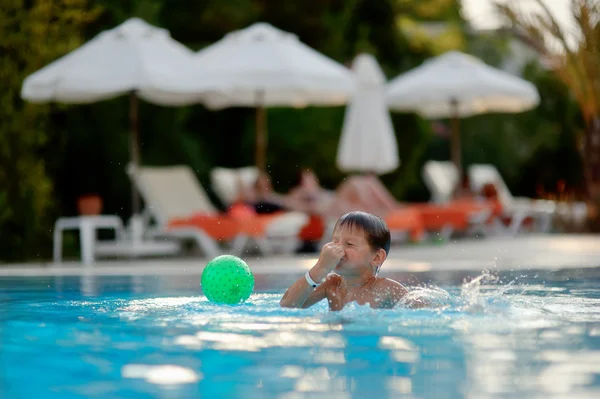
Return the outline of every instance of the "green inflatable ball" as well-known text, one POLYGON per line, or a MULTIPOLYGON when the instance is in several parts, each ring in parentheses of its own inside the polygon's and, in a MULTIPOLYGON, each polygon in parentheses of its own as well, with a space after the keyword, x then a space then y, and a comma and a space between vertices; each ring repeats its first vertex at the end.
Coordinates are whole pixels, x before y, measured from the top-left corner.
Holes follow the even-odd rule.
POLYGON ((241 259, 235 256, 229 255, 223 255, 215 258, 206 265, 201 277, 201 286, 204 293, 208 300, 215 303, 224 304, 236 304, 241 303, 248 299, 254 288, 254 277, 248 265, 241 259))

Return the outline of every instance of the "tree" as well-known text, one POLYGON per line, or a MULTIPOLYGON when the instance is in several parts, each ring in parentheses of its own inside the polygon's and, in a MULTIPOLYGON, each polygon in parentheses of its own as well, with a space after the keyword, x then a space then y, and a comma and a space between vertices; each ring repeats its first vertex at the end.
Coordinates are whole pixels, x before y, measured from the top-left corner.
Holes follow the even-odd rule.
POLYGON ((82 27, 96 16, 98 10, 90 9, 86 0, 4 0, 0 6, 0 52, 0 73, 3 88, 0 92, 0 118, 3 122, 0 129, 0 237, 0 252, 4 259, 21 259, 39 256, 38 249, 46 247, 41 243, 50 241, 49 221, 54 205, 52 184, 47 174, 44 155, 57 149, 49 148, 50 138, 47 133, 49 106, 29 104, 20 99, 20 90, 24 77, 81 44, 82 27))
POLYGON ((396 0, 397 6, 397 23, 398 27, 408 40, 411 48, 415 51, 424 51, 436 56, 449 50, 461 50, 466 46, 464 30, 465 22, 461 16, 458 0, 396 0))
POLYGON ((575 23, 575 30, 569 37, 542 0, 536 0, 539 11, 535 13, 526 13, 514 5, 496 4, 498 12, 508 19, 519 36, 537 50, 542 57, 543 61, 570 90, 578 103, 585 125, 583 132, 577 138, 577 145, 582 159, 587 198, 600 202, 600 0, 571 0, 571 10, 575 23))

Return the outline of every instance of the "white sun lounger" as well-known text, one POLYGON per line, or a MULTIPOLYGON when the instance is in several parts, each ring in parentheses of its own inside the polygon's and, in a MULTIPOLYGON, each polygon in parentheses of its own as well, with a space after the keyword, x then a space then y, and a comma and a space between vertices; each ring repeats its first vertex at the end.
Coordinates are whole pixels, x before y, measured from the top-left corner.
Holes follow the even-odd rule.
POLYGON ((515 234, 522 230, 523 222, 529 217, 533 218, 536 229, 542 232, 546 232, 550 230, 553 217, 556 211, 556 204, 554 201, 542 200, 535 200, 531 198, 523 197, 514 197, 506 185, 502 177, 494 165, 488 164, 472 164, 468 170, 470 183, 472 188, 475 192, 481 192, 484 185, 489 183, 494 184, 498 192, 498 198, 507 216, 510 216, 511 222, 508 228, 508 233, 515 234))
POLYGON ((232 205, 239 197, 240 184, 246 187, 253 185, 256 181, 259 175, 259 169, 254 166, 245 166, 247 167, 235 168, 230 168, 216 167, 211 170, 210 175, 212 188, 223 204, 223 205, 228 206, 232 205))
POLYGON ((431 194, 431 202, 440 204, 450 202, 454 193, 460 182, 460 177, 456 168, 452 162, 446 161, 441 161, 429 160, 424 165, 422 171, 422 177, 431 194))
MULTIPOLYGON (((452 201, 454 193, 460 182, 459 172, 453 163, 449 161, 428 160, 424 165, 422 171, 422 177, 431 194, 430 202, 438 204, 446 204, 452 201)), ((478 235, 487 236, 496 232, 496 227, 488 225, 488 221, 492 213, 491 209, 472 213, 469 218, 469 226, 466 233, 470 235, 478 235)), ((449 238, 455 231, 452 227, 446 226, 438 234, 445 238, 449 238)))
POLYGON ((267 227, 265 234, 259 238, 252 238, 243 234, 236 236, 229 246, 224 247, 199 227, 170 227, 168 222, 178 218, 188 218, 197 214, 218 215, 219 211, 211 202, 206 192, 199 182, 191 168, 182 165, 163 167, 138 167, 137 174, 129 167, 128 174, 145 200, 146 208, 144 212, 148 219, 154 219, 155 225, 146 233, 153 236, 175 237, 181 239, 193 239, 207 256, 216 256, 225 252, 240 255, 252 242, 262 254, 271 253, 278 249, 289 252, 295 248, 298 242, 298 233, 308 220, 307 214, 295 212, 288 212, 275 218, 267 227))

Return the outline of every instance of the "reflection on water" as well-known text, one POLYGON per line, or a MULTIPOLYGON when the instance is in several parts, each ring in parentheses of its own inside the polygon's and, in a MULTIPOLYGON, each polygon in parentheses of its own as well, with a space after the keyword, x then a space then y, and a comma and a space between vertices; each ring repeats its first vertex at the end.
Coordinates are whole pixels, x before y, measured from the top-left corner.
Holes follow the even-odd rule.
POLYGON ((247 303, 236 306, 211 305, 198 291, 198 277, 67 277, 0 280, 3 377, 0 387, 3 398, 90 397, 180 398, 203 397, 294 398, 309 394, 318 397, 388 398, 406 397, 431 398, 494 397, 600 397, 600 270, 592 269, 586 274, 565 272, 471 276, 455 275, 436 280, 431 274, 418 276, 424 284, 414 288, 410 295, 425 298, 433 305, 430 309, 412 310, 400 307, 392 310, 376 310, 352 304, 340 312, 329 312, 324 303, 307 310, 282 309, 277 305, 283 289, 275 288, 254 294, 247 303))
POLYGON ((136 364, 128 364, 121 369, 121 373, 124 378, 138 378, 145 379, 148 383, 167 385, 173 385, 193 383, 199 380, 202 376, 198 374, 193 370, 175 365, 160 365, 156 366, 136 364))

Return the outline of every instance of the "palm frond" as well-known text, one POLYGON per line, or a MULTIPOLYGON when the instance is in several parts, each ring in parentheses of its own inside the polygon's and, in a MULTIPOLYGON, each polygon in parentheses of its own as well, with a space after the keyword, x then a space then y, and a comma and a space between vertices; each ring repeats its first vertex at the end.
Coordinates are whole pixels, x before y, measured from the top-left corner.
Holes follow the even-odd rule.
POLYGON ((586 122, 590 123, 600 112, 600 0, 571 0, 571 8, 577 32, 572 32, 575 43, 570 43, 571 36, 567 37, 565 32, 544 1, 540 0, 535 0, 540 12, 528 15, 511 5, 495 3, 496 11, 510 21, 518 36, 537 51, 558 77, 562 81, 570 88, 580 107, 586 122))

